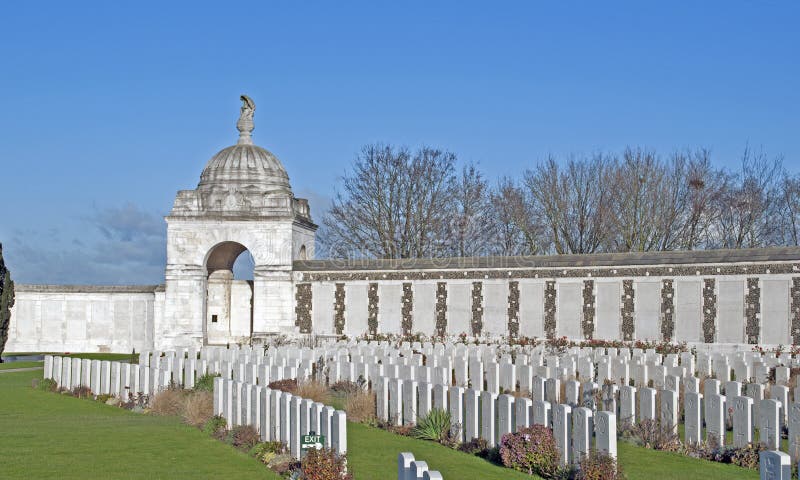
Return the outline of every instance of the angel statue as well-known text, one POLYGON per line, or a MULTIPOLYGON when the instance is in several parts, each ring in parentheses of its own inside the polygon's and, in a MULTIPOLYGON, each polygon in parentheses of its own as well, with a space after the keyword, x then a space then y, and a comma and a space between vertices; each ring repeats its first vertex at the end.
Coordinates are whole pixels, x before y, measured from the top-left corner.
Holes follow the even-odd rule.
POLYGON ((240 99, 243 103, 240 112, 240 116, 237 122, 237 128, 240 133, 239 143, 245 143, 249 144, 253 141, 249 138, 254 128, 253 118, 255 110, 255 104, 253 100, 246 95, 241 95, 240 99))

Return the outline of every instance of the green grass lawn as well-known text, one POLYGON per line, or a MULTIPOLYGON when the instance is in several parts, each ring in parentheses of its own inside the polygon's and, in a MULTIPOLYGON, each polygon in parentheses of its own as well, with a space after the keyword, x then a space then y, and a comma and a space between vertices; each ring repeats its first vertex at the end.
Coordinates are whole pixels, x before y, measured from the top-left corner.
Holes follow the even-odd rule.
POLYGON ((43 367, 43 361, 20 361, 18 362, 9 362, 0 364, 0 370, 5 370, 23 368, 39 367, 43 367))
MULTIPOLYGON (((17 479, 42 478, 143 478, 151 479, 254 478, 277 479, 269 470, 254 459, 182 423, 178 418, 143 415, 86 400, 35 390, 30 387, 32 379, 41 377, 41 371, 0 374, 0 430, 6 440, 0 452, 3 478, 17 479)), ((349 423, 348 428, 349 461, 357 480, 393 480, 396 476, 396 463, 399 452, 409 451, 448 478, 509 479, 530 477, 492 464, 482 459, 432 443, 401 436, 361 424, 349 423)), ((630 480, 758 479, 758 472, 727 465, 693 459, 679 454, 648 450, 619 441, 619 461, 630 480)))
POLYGON ((133 363, 138 363, 138 353, 134 357, 129 353, 74 353, 52 352, 23 352, 19 353, 11 352, 4 352, 2 357, 13 356, 46 355, 53 355, 76 358, 83 358, 95 360, 123 361, 133 363))
POLYGON ((0 451, 1 477, 11 479, 58 478, 63 479, 105 478, 124 479, 278 479, 275 475, 255 460, 229 446, 207 436, 197 429, 182 424, 178 418, 147 416, 86 400, 33 390, 30 386, 32 378, 40 378, 40 372, 0 373, 0 430, 5 440, 0 451))

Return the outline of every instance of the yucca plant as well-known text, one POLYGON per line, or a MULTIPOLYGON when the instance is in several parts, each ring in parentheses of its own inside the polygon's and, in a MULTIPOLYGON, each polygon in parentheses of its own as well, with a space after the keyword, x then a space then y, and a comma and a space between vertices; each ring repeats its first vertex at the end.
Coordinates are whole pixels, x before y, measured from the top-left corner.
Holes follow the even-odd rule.
POLYGON ((450 412, 442 409, 433 409, 425 416, 418 418, 416 426, 412 429, 411 434, 414 438, 439 442, 444 442, 449 436, 452 425, 450 412))

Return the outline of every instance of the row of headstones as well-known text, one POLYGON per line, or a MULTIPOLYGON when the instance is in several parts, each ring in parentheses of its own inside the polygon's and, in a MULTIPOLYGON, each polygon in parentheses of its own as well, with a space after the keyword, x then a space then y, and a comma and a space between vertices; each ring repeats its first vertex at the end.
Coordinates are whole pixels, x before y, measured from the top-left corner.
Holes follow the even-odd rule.
POLYGON ((176 383, 180 383, 186 388, 193 388, 197 378, 206 373, 219 375, 226 379, 231 379, 242 382, 265 385, 273 381, 296 378, 304 380, 310 377, 313 366, 305 363, 292 366, 285 366, 266 363, 247 363, 235 361, 213 361, 189 359, 174 356, 152 357, 143 353, 140 357, 140 365, 157 366, 163 370, 168 370, 172 372, 182 372, 182 378, 174 375, 176 383))
POLYGON ((597 411, 583 407, 574 407, 563 404, 552 404, 506 394, 498 395, 490 392, 454 386, 436 385, 407 380, 379 378, 376 383, 376 415, 378 419, 398 425, 412 425, 435 409, 449 411, 453 428, 451 434, 461 442, 477 438, 483 439, 491 446, 496 446, 505 434, 516 432, 520 428, 541 425, 552 428, 562 456, 563 463, 579 459, 590 451, 593 432, 597 451, 616 457, 616 416, 614 412, 597 411), (592 418, 596 427, 592 432, 592 418))
POLYGON ((173 380, 172 371, 163 369, 143 367, 139 365, 121 362, 94 360, 46 355, 44 361, 44 368, 43 377, 53 379, 59 387, 70 390, 77 387, 87 387, 96 395, 112 395, 119 398, 123 401, 128 401, 132 395, 141 394, 148 395, 169 387, 173 380))
POLYGON ((413 454, 409 452, 404 452, 399 454, 398 459, 398 473, 397 480, 443 480, 443 476, 437 471, 430 471, 426 462, 415 459, 413 454))
POLYGON ((347 450, 347 431, 346 412, 289 393, 260 386, 217 377, 214 381, 214 414, 224 417, 229 428, 241 425, 250 425, 258 431, 262 441, 277 441, 287 445, 292 456, 298 460, 301 456, 301 437, 313 433, 325 436, 324 447, 331 449, 339 454, 345 454, 347 450))

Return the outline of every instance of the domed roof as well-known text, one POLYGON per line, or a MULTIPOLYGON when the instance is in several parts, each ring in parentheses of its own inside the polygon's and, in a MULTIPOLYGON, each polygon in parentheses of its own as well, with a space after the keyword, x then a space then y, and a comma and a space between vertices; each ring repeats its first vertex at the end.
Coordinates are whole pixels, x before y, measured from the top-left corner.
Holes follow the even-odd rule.
POLYGON ((255 105, 249 97, 242 95, 243 104, 237 125, 240 135, 237 144, 223 149, 212 157, 202 172, 198 189, 210 189, 214 187, 220 187, 224 189, 231 187, 248 187, 263 191, 290 191, 289 178, 284 167, 278 158, 267 150, 252 143, 251 133, 254 128, 253 119, 255 105))

